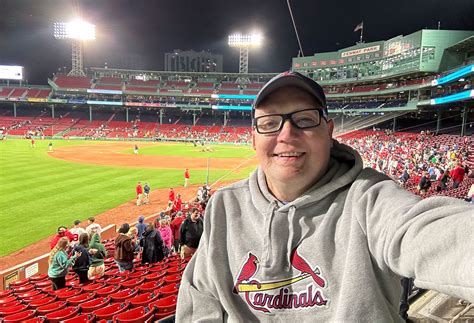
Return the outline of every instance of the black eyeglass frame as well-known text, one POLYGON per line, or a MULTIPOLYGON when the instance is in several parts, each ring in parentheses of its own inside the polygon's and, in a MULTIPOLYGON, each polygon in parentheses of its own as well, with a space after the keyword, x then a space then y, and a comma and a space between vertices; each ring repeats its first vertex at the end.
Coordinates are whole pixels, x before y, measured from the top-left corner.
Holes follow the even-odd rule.
POLYGON ((295 111, 291 113, 285 114, 270 114, 257 117, 254 117, 254 122, 253 126, 259 134, 272 134, 277 133, 282 130, 284 123, 285 125, 286 119, 290 121, 291 125, 298 129, 309 129, 318 127, 321 123, 321 119, 323 118, 327 123, 327 115, 323 109, 315 108, 309 108, 311 109, 306 109, 295 111), (293 115, 297 113, 303 112, 306 111, 318 111, 320 118, 319 117, 319 122, 318 124, 313 126, 303 127, 298 126, 294 120, 293 121, 292 115, 293 115), (258 119, 265 117, 269 117, 270 116, 278 116, 282 117, 282 120, 277 130, 272 131, 268 132, 261 132, 257 126, 257 123, 258 119))

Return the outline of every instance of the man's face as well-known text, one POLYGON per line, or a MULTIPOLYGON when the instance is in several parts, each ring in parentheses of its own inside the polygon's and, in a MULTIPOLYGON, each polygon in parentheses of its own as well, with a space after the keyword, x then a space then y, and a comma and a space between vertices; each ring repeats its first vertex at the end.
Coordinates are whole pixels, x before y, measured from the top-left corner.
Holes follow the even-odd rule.
MULTIPOLYGON (((273 192, 274 185, 293 187, 305 190, 320 179, 327 169, 330 153, 333 124, 332 120, 326 121, 322 118, 319 127, 307 129, 299 129, 295 127, 287 120, 280 132, 271 134, 260 134, 254 129, 252 135, 253 146, 260 164, 266 176, 268 186, 273 192)), ((293 87, 282 88, 271 94, 255 111, 255 117, 271 114, 285 114, 301 110, 320 107, 316 99, 304 91, 293 87)))
POLYGON ((191 214, 191 218, 194 222, 195 221, 199 218, 199 212, 197 211, 196 211, 191 214))

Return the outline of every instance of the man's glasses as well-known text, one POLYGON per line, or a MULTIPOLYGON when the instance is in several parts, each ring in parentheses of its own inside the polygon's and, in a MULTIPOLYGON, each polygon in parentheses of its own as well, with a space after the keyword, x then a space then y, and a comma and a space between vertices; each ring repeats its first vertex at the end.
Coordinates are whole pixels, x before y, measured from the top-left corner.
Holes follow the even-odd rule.
POLYGON ((286 120, 289 120, 291 124, 295 127, 299 129, 305 129, 314 128, 319 126, 321 122, 321 118, 327 120, 323 110, 315 108, 311 108, 293 112, 288 114, 273 114, 261 116, 254 119, 254 126, 259 134, 269 134, 279 132, 282 128, 286 120))

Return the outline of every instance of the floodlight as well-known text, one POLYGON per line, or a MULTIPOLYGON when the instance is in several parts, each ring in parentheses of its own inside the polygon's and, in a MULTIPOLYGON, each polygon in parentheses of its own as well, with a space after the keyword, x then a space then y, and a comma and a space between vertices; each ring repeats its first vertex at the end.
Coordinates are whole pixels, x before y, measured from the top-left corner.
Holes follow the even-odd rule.
POLYGON ((95 40, 95 25, 85 22, 81 20, 74 20, 74 21, 67 23, 62 22, 54 23, 53 28, 53 34, 56 39, 67 39, 72 41, 72 68, 68 75, 77 76, 85 76, 83 69, 83 57, 82 53, 83 41, 88 41, 95 40))
POLYGON ((260 33, 254 32, 253 34, 244 35, 239 33, 235 33, 231 35, 229 35, 228 40, 228 46, 238 48, 240 52, 239 59, 239 73, 244 73, 244 74, 248 73, 248 62, 249 48, 257 47, 261 45, 263 41, 263 37, 260 33))
POLYGON ((54 37, 57 39, 65 39, 88 40, 95 40, 95 25, 85 22, 81 20, 77 20, 67 23, 54 23, 53 27, 54 37))

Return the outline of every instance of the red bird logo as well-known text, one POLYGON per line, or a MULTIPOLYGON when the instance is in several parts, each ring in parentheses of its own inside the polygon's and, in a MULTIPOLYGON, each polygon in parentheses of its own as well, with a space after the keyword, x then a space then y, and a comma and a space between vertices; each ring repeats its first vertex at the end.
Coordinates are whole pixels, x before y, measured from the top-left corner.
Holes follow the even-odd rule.
MULTIPOLYGON (((248 259, 242 267, 239 275, 233 289, 233 293, 238 294, 238 287, 240 283, 244 281, 248 281, 256 272, 258 268, 257 266, 258 264, 258 260, 256 256, 251 253, 249 253, 248 259)), ((259 289, 260 287, 260 283, 255 280, 251 280, 253 281, 249 281, 249 283, 254 284, 256 284, 259 289)))
POLYGON ((325 280, 320 277, 316 274, 319 274, 319 270, 316 269, 314 272, 304 258, 302 258, 297 252, 297 247, 293 249, 293 250, 290 257, 290 261, 292 266, 303 273, 307 273, 307 274, 311 275, 316 284, 317 284, 321 287, 325 287, 325 280))

